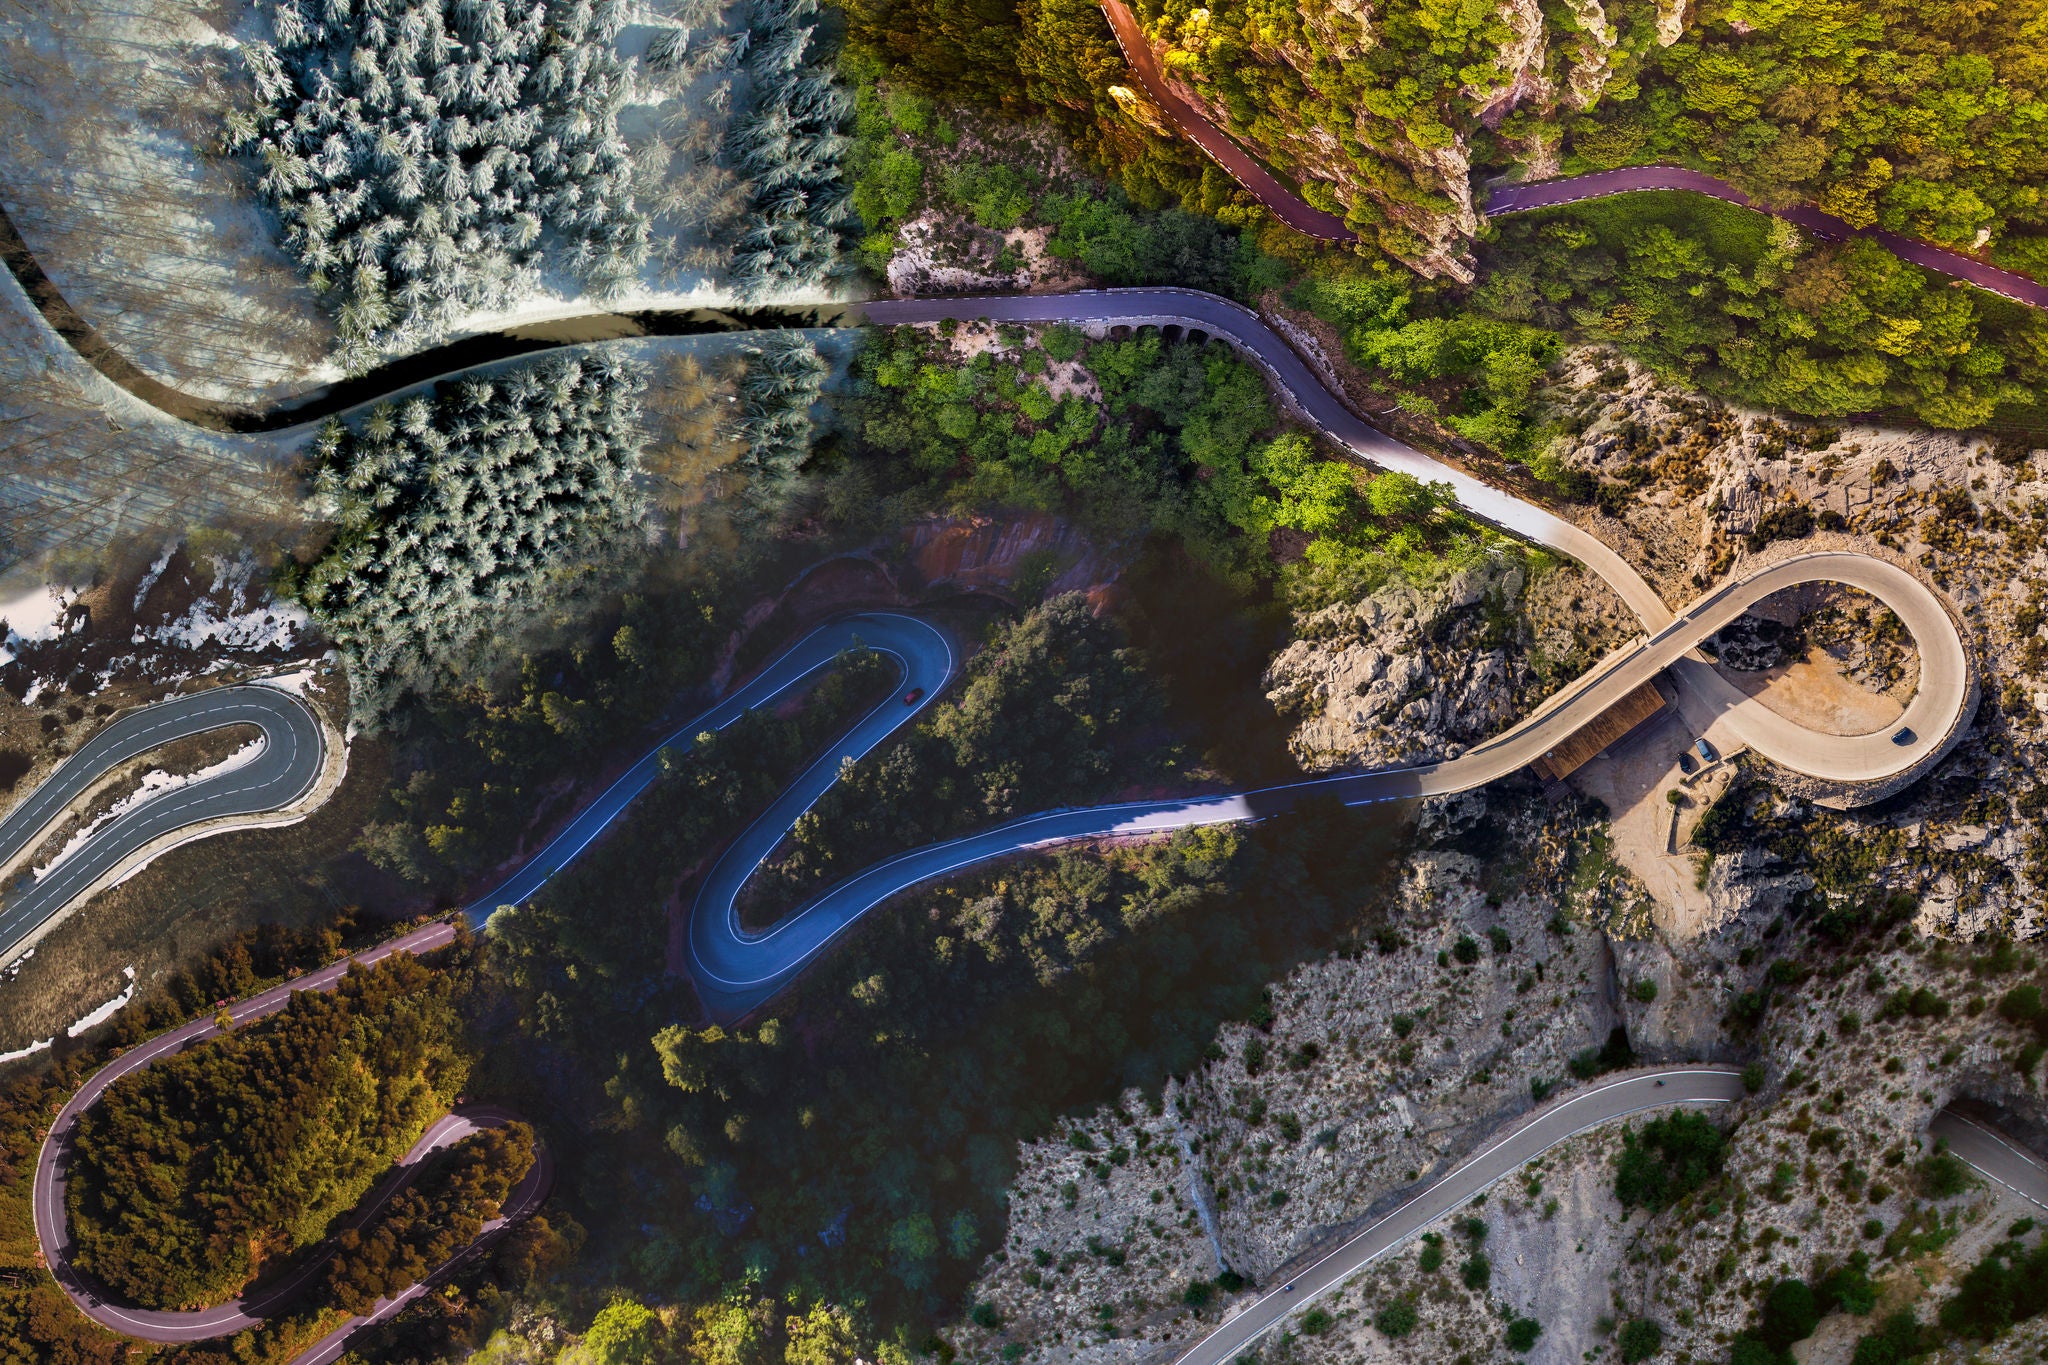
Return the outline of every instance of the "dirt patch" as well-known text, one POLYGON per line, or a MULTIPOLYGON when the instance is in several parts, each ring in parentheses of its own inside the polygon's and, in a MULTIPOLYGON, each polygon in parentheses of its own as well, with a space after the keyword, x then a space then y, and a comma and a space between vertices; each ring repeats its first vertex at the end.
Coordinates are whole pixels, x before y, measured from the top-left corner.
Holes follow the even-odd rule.
POLYGON ((1654 924, 1673 938, 1690 938, 1713 927, 1714 913, 1705 888, 1699 885, 1700 857, 1685 842, 1691 824, 1712 800, 1680 766, 1680 759, 1690 751, 1694 735, 1676 708, 1667 708, 1627 738, 1579 768, 1570 778, 1571 786, 1604 804, 1610 813, 1608 833, 1613 842, 1612 856, 1638 878, 1655 903, 1654 924), (1676 806, 1669 797, 1674 791, 1682 798, 1676 806))
POLYGON ((1847 736, 1873 734, 1896 724, 1905 707, 1898 698, 1873 692, 1847 677, 1839 660, 1825 650, 1811 649, 1794 661, 1757 671, 1745 671, 1717 665, 1717 671, 1729 682, 1776 713, 1818 733, 1847 736))

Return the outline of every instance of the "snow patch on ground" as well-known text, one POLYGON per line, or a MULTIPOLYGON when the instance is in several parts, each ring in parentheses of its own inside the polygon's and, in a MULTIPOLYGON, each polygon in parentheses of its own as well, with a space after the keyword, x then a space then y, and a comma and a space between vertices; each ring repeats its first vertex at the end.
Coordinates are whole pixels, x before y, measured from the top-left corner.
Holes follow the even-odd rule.
POLYGON ((104 1023, 133 999, 136 988, 134 966, 124 967, 124 974, 128 980, 128 985, 120 994, 89 1012, 69 1026, 66 1031, 67 1037, 76 1038, 92 1028, 104 1023))
POLYGON ((252 680, 258 685, 270 687, 304 698, 307 694, 307 689, 316 675, 316 667, 309 665, 301 670, 252 680))
POLYGON ((164 546, 160 555, 140 579, 134 595, 131 610, 139 613, 151 589, 162 576, 176 552, 179 542, 174 539, 164 546))
POLYGON ((44 583, 0 601, 0 666, 10 662, 21 644, 51 640, 62 632, 64 620, 79 594, 75 588, 44 583))
POLYGON ((218 763, 189 774, 174 775, 160 769, 150 771, 143 776, 136 791, 123 798, 70 839, 47 864, 34 870, 33 875, 38 882, 69 859, 101 828, 126 813, 166 792, 202 781, 243 767, 254 761, 263 751, 266 741, 259 738, 250 741, 218 763))
POLYGON ((182 616, 156 629, 137 628, 133 643, 157 642, 195 650, 212 641, 237 650, 292 649, 311 620, 298 604, 271 599, 261 587, 252 595, 257 569, 254 557, 246 553, 236 557, 217 557, 214 562, 215 576, 211 589, 182 616), (219 600, 226 591, 225 604, 219 600))
POLYGON ((29 1057, 52 1046, 54 1038, 34 1041, 24 1048, 0 1054, 0 1065, 29 1057))

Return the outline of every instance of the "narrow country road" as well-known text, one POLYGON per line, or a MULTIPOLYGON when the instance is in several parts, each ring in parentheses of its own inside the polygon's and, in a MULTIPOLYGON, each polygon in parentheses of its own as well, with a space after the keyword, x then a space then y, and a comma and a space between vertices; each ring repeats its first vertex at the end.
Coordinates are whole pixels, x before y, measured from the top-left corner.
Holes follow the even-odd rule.
MULTIPOLYGON (((1651 1071, 1595 1085, 1538 1109, 1304 1269, 1274 1285, 1175 1358, 1175 1365, 1229 1365, 1275 1327, 1543 1152, 1572 1136, 1627 1116, 1669 1106, 1714 1107, 1741 1100, 1745 1093, 1739 1070, 1730 1067, 1698 1066, 1651 1071)), ((1955 1154, 1987 1179, 2048 1210, 2048 1165, 2014 1140, 1983 1123, 1944 1108, 1929 1122, 1928 1137, 1948 1141, 1955 1154)))
POLYGON ((105 823, 40 878, 25 870, 0 891, 0 963, 10 962, 94 883, 149 845, 178 830, 228 817, 260 815, 286 809, 307 795, 317 783, 327 754, 322 727, 305 702, 279 688, 244 684, 177 696, 125 713, 92 736, 0 819, 0 864, 6 864, 47 836, 63 815, 111 769, 175 740, 234 726, 255 726, 264 746, 251 762, 145 799, 105 823))
MULTIPOLYGON (((978 319, 1103 327, 1176 326, 1225 340, 1262 369, 1292 411, 1364 462, 1446 485, 1470 513, 1579 561, 1606 580, 1643 622, 1644 636, 1617 651, 1513 729, 1445 763, 1328 778, 1249 792, 1041 813, 957 840, 903 854, 837 883, 762 934, 743 932, 734 906, 740 889, 788 828, 835 780, 841 761, 859 758, 935 698, 957 666, 950 644, 930 625, 902 613, 876 613, 829 624, 796 644, 758 676, 662 742, 680 745, 765 703, 859 644, 875 648, 898 663, 905 689, 922 688, 919 705, 883 704, 861 720, 723 854, 704 881, 686 929, 686 965, 714 1017, 741 1018, 776 993, 844 931, 882 901, 933 878, 1052 843, 1263 818, 1319 794, 1357 805, 1464 790, 1492 781, 1547 753, 1622 696, 1666 669, 1751 749, 1788 769, 1832 782, 1871 784, 1925 769, 1961 734, 1975 683, 1969 652, 1947 607, 1918 577, 1886 561, 1845 551, 1811 553, 1746 571, 1674 614, 1631 564, 1583 528, 1396 441, 1353 414, 1254 312, 1218 297, 1186 289, 1084 291, 1060 295, 880 301, 865 306, 866 318, 880 325, 978 319), (1743 694, 1691 653, 1698 644, 1759 600, 1783 588, 1814 581, 1840 582, 1867 590, 1893 608, 1912 632, 1923 659, 1920 684, 1899 725, 1866 735, 1831 736, 1804 729, 1743 694)), ((658 744, 541 850, 468 910, 474 922, 529 897, 611 824, 660 772, 658 744)))
MULTIPOLYGON (((96 1073, 58 1112, 39 1151, 32 1190, 33 1226, 45 1260, 60 1286, 82 1312, 110 1330, 154 1342, 188 1342, 226 1335, 254 1325, 301 1295, 326 1265, 326 1254, 313 1255, 292 1275, 257 1294, 203 1310, 167 1311, 137 1309, 114 1301, 72 1266, 66 1191, 71 1145, 81 1115, 119 1080, 219 1034, 212 1018, 201 1018, 129 1050, 96 1073)), ((282 1010, 295 992, 332 990, 354 964, 369 966, 399 952, 423 953, 447 946, 457 935, 454 926, 438 921, 232 1005, 228 1011, 238 1028, 282 1010)), ((492 1106, 465 1105, 434 1123, 349 1218, 347 1226, 362 1226, 416 1177, 427 1157, 475 1132, 516 1120, 516 1114, 492 1106)), ((530 1173, 480 1235, 478 1244, 534 1209, 545 1196, 553 1171, 544 1148, 530 1173)), ((332 1345, 327 1361, 340 1353, 339 1342, 363 1323, 388 1315, 420 1292, 416 1285, 364 1317, 350 1318, 311 1350, 315 1353, 332 1345)), ((309 1353, 300 1365, 323 1365, 309 1353)), ((459 1262, 477 1243, 449 1263, 459 1262)))
POLYGON ((1313 207, 1181 96, 1168 83, 1135 15, 1123 0, 1102 0, 1102 7, 1125 58, 1139 84, 1177 129, 1256 197, 1277 219, 1304 235, 1327 241, 1352 241, 1355 235, 1342 217, 1313 207))
POLYGON ((1484 208, 1491 215, 1551 208, 1619 194, 1652 191, 1688 191, 1782 218, 1814 236, 1828 240, 1869 239, 1902 259, 2033 308, 2048 308, 2048 288, 2027 277, 1959 253, 1880 228, 1857 228, 1808 204, 1776 208, 1756 200, 1729 183, 1711 175, 1679 167, 1656 165, 1589 173, 1555 180, 1494 186, 1484 208))
MULTIPOLYGON (((1964 254, 1880 228, 1857 228, 1810 205, 1776 207, 1760 202, 1718 177, 1680 167, 1653 165, 1587 173, 1547 181, 1493 185, 1480 208, 1490 216, 1552 208, 1620 194, 1648 191, 1696 192, 1783 219, 1826 241, 1867 238, 1914 265, 1963 281, 2029 307, 2048 308, 2048 286, 1964 254)), ((1297 231, 1322 240, 1352 240, 1355 236, 1343 218, 1313 207, 1178 92, 1166 77, 1137 17, 1124 0, 1100 0, 1102 10, 1137 83, 1181 133, 1235 179, 1276 218, 1297 231)))

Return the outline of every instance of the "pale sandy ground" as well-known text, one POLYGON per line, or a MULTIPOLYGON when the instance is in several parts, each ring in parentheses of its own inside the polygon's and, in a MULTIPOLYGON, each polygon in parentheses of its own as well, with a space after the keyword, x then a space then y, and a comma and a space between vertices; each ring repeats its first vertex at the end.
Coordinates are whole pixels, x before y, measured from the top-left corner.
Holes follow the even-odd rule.
POLYGON ((1694 775, 1690 787, 1677 762, 1680 754, 1690 750, 1698 732, 1674 706, 1665 710, 1574 773, 1569 781, 1580 792, 1603 802, 1609 810, 1614 857, 1641 881, 1656 903, 1655 921, 1659 930, 1675 937, 1690 937, 1711 922, 1707 893, 1697 885, 1698 857, 1682 841, 1725 782, 1726 762, 1694 775), (1678 811, 1678 829, 1674 831, 1674 809, 1666 794, 1673 789, 1685 793, 1688 805, 1678 811))
POLYGON ((1876 733, 1896 724, 1905 710, 1902 700, 1873 692, 1843 675, 1838 662, 1827 651, 1815 649, 1796 662, 1749 673, 1720 666, 1717 670, 1729 682, 1776 713, 1820 733, 1848 736, 1876 733))
MULTIPOLYGON (((1661 932, 1680 939, 1695 936, 1717 922, 1706 890, 1697 884, 1700 854, 1688 843, 1694 825, 1725 788, 1731 774, 1727 761, 1741 746, 1722 721, 1709 716, 1689 695, 1681 693, 1680 702, 1574 773, 1571 785, 1608 806, 1614 857, 1639 878, 1656 903, 1655 922, 1661 932), (1690 778, 1681 772, 1677 760, 1703 734, 1723 761, 1698 766, 1690 778), (1684 799, 1675 808, 1667 795, 1677 789, 1684 799)), ((1858 735, 1881 731, 1896 723, 1905 708, 1900 699, 1875 693, 1843 676, 1837 662, 1825 650, 1813 650, 1797 662, 1751 673, 1716 667, 1721 676, 1780 715, 1825 734, 1858 735)))

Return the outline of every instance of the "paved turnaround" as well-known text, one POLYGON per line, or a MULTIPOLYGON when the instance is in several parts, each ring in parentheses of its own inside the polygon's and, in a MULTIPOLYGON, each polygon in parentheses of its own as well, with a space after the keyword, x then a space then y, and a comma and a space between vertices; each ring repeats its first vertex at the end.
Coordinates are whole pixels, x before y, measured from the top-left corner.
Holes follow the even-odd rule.
MULTIPOLYGON (((314 1255, 293 1274, 253 1295, 207 1309, 187 1311, 144 1310, 117 1304, 73 1266, 65 1192, 72 1142, 80 1117, 118 1080, 219 1034, 211 1017, 196 1020, 124 1053, 93 1076, 59 1111, 39 1151, 32 1192, 33 1219, 39 1247, 56 1280, 80 1311, 107 1328, 142 1340, 185 1343, 233 1333, 255 1324, 303 1292, 328 1261, 328 1252, 314 1255)), ((532 1211, 544 1198, 553 1173, 549 1158, 541 1148, 533 1169, 475 1241, 419 1283, 360 1317, 351 1317, 300 1356, 300 1365, 321 1365, 339 1355, 347 1335, 362 1324, 389 1316, 505 1226, 532 1211)), ((331 990, 354 964, 371 965, 397 952, 424 953, 451 943, 457 932, 451 924, 435 922, 228 1007, 237 1027, 282 1010, 295 992, 331 990)), ((475 1132, 514 1121, 517 1115, 491 1106, 465 1105, 431 1125, 393 1170, 351 1214, 344 1225, 360 1227, 415 1178, 427 1156, 475 1132)))
POLYGON ((42 879, 25 871, 0 893, 0 962, 9 961, 26 940, 100 878, 146 845, 182 828, 227 817, 260 814, 290 807, 314 788, 326 758, 323 728, 302 699, 272 686, 240 685, 177 696, 130 711, 96 733, 0 820, 0 865, 33 847, 71 806, 111 768, 172 741, 232 726, 257 727, 264 748, 251 762, 144 800, 103 825, 42 879))

